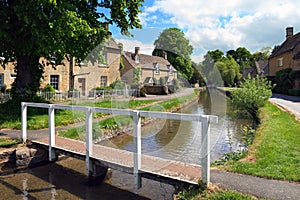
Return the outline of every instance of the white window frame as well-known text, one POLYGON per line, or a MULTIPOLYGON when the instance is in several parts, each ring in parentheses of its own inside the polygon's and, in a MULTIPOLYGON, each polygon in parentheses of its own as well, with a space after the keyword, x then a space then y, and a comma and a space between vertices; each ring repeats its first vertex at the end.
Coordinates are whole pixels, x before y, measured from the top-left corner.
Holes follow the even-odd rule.
POLYGON ((278 66, 281 67, 283 66, 283 58, 282 57, 278 59, 278 66))
POLYGON ((108 81, 108 77, 106 76, 101 76, 100 79, 100 86, 102 87, 106 87, 108 82, 106 81, 108 81))
POLYGON ((59 79, 61 77, 58 75, 50 75, 50 79, 49 82, 52 87, 56 90, 59 90, 59 81, 60 83, 59 79))

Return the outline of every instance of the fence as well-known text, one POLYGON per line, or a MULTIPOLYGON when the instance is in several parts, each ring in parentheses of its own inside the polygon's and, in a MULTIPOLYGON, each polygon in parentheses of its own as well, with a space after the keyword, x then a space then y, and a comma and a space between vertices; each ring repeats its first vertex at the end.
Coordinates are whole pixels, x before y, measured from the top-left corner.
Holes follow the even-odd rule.
POLYGON ((118 90, 93 90, 89 91, 88 96, 83 96, 79 91, 59 92, 38 92, 37 95, 40 96, 49 101, 54 101, 58 102, 59 101, 63 101, 69 99, 84 99, 93 98, 91 99, 100 98, 113 98, 124 97, 135 96, 136 94, 136 90, 128 89, 122 89, 118 90))
POLYGON ((55 120, 54 111, 55 109, 85 111, 86 113, 86 165, 87 173, 89 173, 90 165, 90 158, 93 154, 92 144, 92 113, 96 112, 109 114, 128 115, 133 117, 133 128, 134 146, 135 144, 134 153, 134 164, 133 168, 135 184, 139 189, 141 186, 141 176, 140 172, 141 166, 141 158, 142 154, 141 149, 141 117, 149 117, 163 119, 183 120, 190 121, 200 121, 202 125, 201 131, 201 135, 202 149, 200 157, 201 157, 201 170, 202 182, 208 184, 210 181, 210 149, 209 151, 210 138, 209 134, 210 130, 210 123, 217 123, 218 119, 216 116, 205 115, 195 114, 185 114, 161 112, 156 112, 132 110, 118 109, 101 108, 78 106, 69 106, 53 104, 34 103, 22 102, 21 104, 22 126, 22 136, 23 142, 27 142, 27 107, 31 107, 48 108, 49 140, 49 157, 50 161, 54 159, 55 154, 52 147, 55 147, 55 120))

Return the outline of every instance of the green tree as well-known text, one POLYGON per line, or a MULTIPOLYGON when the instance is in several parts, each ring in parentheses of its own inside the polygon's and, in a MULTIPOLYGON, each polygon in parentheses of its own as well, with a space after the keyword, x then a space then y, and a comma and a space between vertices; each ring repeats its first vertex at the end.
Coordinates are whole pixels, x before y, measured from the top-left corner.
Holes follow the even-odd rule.
POLYGON ((237 89, 232 92, 232 103, 234 107, 235 108, 239 110, 248 112, 253 118, 257 123, 258 117, 258 109, 263 106, 264 106, 267 101, 271 96, 272 95, 272 91, 271 91, 273 87, 271 84, 271 82, 264 78, 260 78, 257 76, 256 78, 252 78, 251 79, 250 74, 240 85, 241 88, 237 89))
POLYGON ((4 63, 16 61, 16 69, 17 75, 12 90, 13 94, 24 98, 33 96, 39 88, 44 66, 50 63, 39 63, 41 57, 45 58, 50 61, 54 56, 56 65, 62 61, 66 55, 74 56, 78 61, 83 60, 88 54, 93 49, 103 41, 109 34, 107 28, 107 24, 114 24, 120 28, 121 33, 128 34, 130 29, 141 27, 138 17, 143 0, 128 1, 122 0, 104 0, 100 1, 94 0, 77 1, 69 0, 62 1, 50 0, 0 0, 0 48, 1 56, 5 58, 4 63))
POLYGON ((189 44, 189 40, 186 39, 184 34, 180 29, 176 28, 169 28, 161 32, 158 38, 154 41, 155 48, 152 54, 152 55, 164 57, 164 53, 167 53, 167 57, 168 61, 172 64, 175 69, 177 70, 188 80, 192 77, 194 70, 192 66, 191 58, 190 57, 193 51, 193 47, 189 44))
POLYGON ((256 61, 261 60, 267 61, 270 56, 272 51, 272 47, 269 46, 265 46, 267 47, 263 47, 259 52, 252 53, 254 54, 252 55, 254 60, 256 61))
POLYGON ((133 73, 134 77, 133 78, 134 84, 137 85, 140 83, 141 79, 141 75, 142 71, 141 67, 135 67, 133 73))
POLYGON ((242 76, 240 73, 240 67, 238 63, 229 55, 226 57, 224 57, 215 63, 216 67, 219 69, 220 73, 225 85, 228 86, 234 86, 235 82, 241 78, 242 76))
POLYGON ((241 71, 243 71, 244 68, 248 68, 252 67, 254 63, 253 64, 253 59, 252 55, 249 50, 248 50, 244 47, 239 47, 234 51, 229 51, 228 53, 232 54, 232 56, 235 60, 240 66, 241 71))

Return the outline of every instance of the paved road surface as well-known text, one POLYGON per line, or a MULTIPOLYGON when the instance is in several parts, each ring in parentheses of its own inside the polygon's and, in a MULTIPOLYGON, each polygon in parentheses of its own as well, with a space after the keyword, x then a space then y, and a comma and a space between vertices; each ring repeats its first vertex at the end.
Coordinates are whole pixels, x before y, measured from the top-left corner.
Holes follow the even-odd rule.
POLYGON ((283 108, 294 115, 300 120, 300 97, 296 97, 283 95, 279 94, 273 94, 271 98, 270 99, 271 102, 276 104, 283 108))

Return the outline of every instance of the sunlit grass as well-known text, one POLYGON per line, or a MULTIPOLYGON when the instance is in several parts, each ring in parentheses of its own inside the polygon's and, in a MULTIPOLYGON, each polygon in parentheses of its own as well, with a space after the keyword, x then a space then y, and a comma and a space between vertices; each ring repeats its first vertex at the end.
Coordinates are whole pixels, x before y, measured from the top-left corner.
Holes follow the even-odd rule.
POLYGON ((296 121, 292 115, 282 111, 270 103, 267 103, 260 111, 261 124, 256 133, 253 145, 251 146, 246 159, 234 162, 232 161, 223 166, 224 169, 236 172, 264 177, 286 180, 293 181, 300 181, 300 123, 296 121), (252 158, 250 161, 247 157, 252 158))

